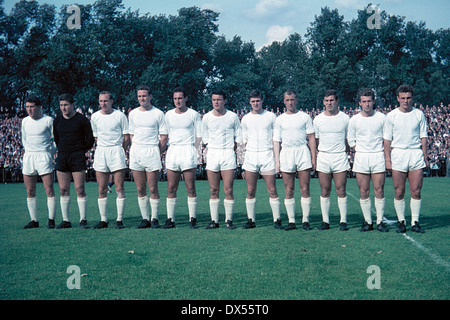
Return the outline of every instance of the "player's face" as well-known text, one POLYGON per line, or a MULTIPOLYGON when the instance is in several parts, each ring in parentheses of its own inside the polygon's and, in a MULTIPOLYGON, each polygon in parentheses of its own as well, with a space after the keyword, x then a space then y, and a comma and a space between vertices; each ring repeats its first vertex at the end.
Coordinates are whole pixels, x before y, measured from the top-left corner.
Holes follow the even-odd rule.
POLYGON ((263 111, 262 108, 263 103, 263 99, 259 97, 252 97, 249 102, 250 102, 251 107, 253 111, 257 113, 261 113, 263 111))
POLYGON ((69 118, 73 116, 75 114, 74 105, 72 104, 68 101, 63 100, 61 101, 60 102, 60 109, 62 113, 62 114, 65 118, 69 118))
POLYGON ((405 110, 410 108, 413 102, 413 97, 411 92, 400 92, 397 97, 397 99, 399 103, 400 108, 404 109, 405 110))
POLYGON ((109 94, 100 94, 99 97, 99 106, 102 112, 107 114, 111 113, 113 109, 112 107, 113 101, 110 96, 109 94))
POLYGON ((297 111, 297 106, 298 100, 295 94, 291 94, 293 95, 285 95, 283 101, 288 113, 296 113, 297 111))
POLYGON ((338 106, 338 101, 334 95, 332 95, 330 96, 324 97, 323 102, 324 105, 326 110, 327 111, 332 113, 336 111, 338 106))
POLYGON ((182 92, 175 92, 173 95, 173 102, 176 108, 178 109, 182 109, 186 108, 186 103, 188 99, 187 97, 184 97, 184 93, 182 92))
POLYGON ((371 113, 373 110, 373 106, 374 102, 371 96, 361 96, 360 99, 359 104, 362 109, 365 113, 371 114, 371 113))
POLYGON ((152 98, 152 95, 147 92, 149 91, 145 90, 138 90, 137 92, 137 96, 140 106, 144 107, 149 106, 152 98))
POLYGON ((220 112, 224 110, 225 108, 226 100, 222 97, 224 96, 220 95, 213 94, 212 97, 212 105, 214 109, 215 110, 220 112))
POLYGON ((25 108, 26 107, 27 114, 33 119, 38 119, 42 117, 42 106, 38 106, 33 102, 26 102, 25 108))

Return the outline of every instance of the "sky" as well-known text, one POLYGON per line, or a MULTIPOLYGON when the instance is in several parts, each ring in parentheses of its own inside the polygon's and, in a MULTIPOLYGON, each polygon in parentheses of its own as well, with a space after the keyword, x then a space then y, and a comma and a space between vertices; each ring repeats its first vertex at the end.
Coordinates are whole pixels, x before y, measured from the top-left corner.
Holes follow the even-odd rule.
MULTIPOLYGON (((450 28, 450 20, 448 16, 450 9, 450 0, 380 0, 376 1, 360 0, 320 0, 316 1, 306 0, 123 0, 124 8, 130 8, 133 12, 138 10, 142 14, 149 13, 153 15, 177 15, 178 8, 196 6, 203 9, 212 9, 220 14, 218 20, 219 30, 218 35, 224 35, 229 41, 236 35, 246 42, 254 42, 256 50, 275 41, 284 41, 290 34, 297 33, 304 37, 313 20, 321 13, 321 8, 327 6, 331 9, 338 9, 340 15, 344 15, 344 21, 350 21, 357 17, 357 11, 365 9, 369 3, 377 5, 381 11, 385 11, 388 15, 401 16, 407 21, 425 22, 427 28, 435 31, 441 28, 445 29, 450 28)), ((53 4, 59 9, 62 5, 85 4, 96 2, 83 0, 38 0, 39 3, 53 4)), ((5 11, 8 15, 16 0, 4 0, 5 11)))

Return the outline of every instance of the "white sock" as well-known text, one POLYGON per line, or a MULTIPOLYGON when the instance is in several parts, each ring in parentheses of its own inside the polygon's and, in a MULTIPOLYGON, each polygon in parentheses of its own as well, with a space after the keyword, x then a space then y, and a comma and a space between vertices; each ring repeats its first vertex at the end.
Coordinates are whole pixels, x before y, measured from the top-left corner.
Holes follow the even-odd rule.
POLYGON ((302 222, 309 222, 309 218, 311 205, 311 197, 306 198, 302 197, 301 198, 301 199, 302 217, 302 222))
POLYGON ((376 210, 377 225, 378 223, 379 225, 382 221, 384 216, 385 206, 385 198, 379 199, 375 197, 374 202, 376 210))
POLYGON ((31 220, 38 222, 37 205, 37 201, 36 197, 31 197, 33 198, 27 198, 27 205, 31 220))
POLYGON ((255 216, 256 198, 251 199, 247 199, 246 197, 245 204, 246 202, 246 207, 248 219, 252 219, 253 222, 255 222, 255 216))
POLYGON ((420 199, 418 200, 411 198, 410 202, 411 214, 411 223, 412 227, 415 223, 415 222, 419 222, 420 212, 421 208, 421 204, 422 200, 420 199))
POLYGON ((330 224, 329 223, 329 215, 330 203, 330 199, 328 196, 327 198, 320 196, 320 202, 322 217, 323 222, 330 224))
POLYGON ((343 223, 347 223, 347 197, 341 198, 338 197, 338 206, 340 213, 340 222, 343 223))
POLYGON ((273 218, 274 223, 277 219, 280 219, 280 203, 279 198, 269 198, 269 203, 272 210, 273 218))
POLYGON ((172 219, 172 222, 175 222, 175 211, 177 203, 177 198, 168 198, 166 199, 167 215, 168 220, 169 218, 172 219))
POLYGON ((394 199, 394 205, 398 220, 399 221, 405 221, 405 201, 404 199, 400 200, 394 199))
POLYGON ((189 214, 189 220, 192 218, 196 218, 197 216, 197 197, 191 198, 192 197, 188 197, 187 201, 189 214))
POLYGON ((101 221, 106 222, 108 222, 107 215, 107 211, 108 199, 107 197, 105 198, 98 198, 98 204, 99 212, 101 217, 101 221))
POLYGON ((149 212, 148 210, 149 200, 147 195, 143 197, 138 197, 138 204, 142 218, 143 219, 149 220, 149 212))
POLYGON ((372 224, 371 209, 371 202, 370 198, 366 199, 360 199, 360 205, 363 215, 364 219, 368 224, 372 224))
POLYGON ((69 222, 70 222, 70 203, 71 199, 70 196, 61 196, 60 199, 61 211, 63 220, 69 222))
POLYGON ((50 220, 54 220, 55 219, 56 209, 56 198, 54 197, 47 197, 47 205, 49 218, 50 220))
POLYGON ((209 199, 209 204, 211 219, 217 223, 219 222, 219 211, 220 199, 209 199))
POLYGON ((154 199, 150 198, 151 216, 152 221, 154 219, 158 220, 159 216, 159 213, 160 199, 154 199))
POLYGON ((87 196, 83 197, 77 197, 77 202, 79 210, 80 216, 80 221, 82 220, 86 220, 87 201, 87 196))
POLYGON ((117 217, 116 221, 122 221, 123 219, 123 215, 126 205, 126 197, 122 198, 117 197, 116 199, 117 217))
POLYGON ((231 221, 233 220, 234 206, 234 200, 230 200, 224 199, 224 203, 225 213, 225 222, 229 220, 231 221))
POLYGON ((285 199, 284 202, 288 218, 288 222, 291 223, 295 223, 295 198, 290 198, 292 199, 285 199))

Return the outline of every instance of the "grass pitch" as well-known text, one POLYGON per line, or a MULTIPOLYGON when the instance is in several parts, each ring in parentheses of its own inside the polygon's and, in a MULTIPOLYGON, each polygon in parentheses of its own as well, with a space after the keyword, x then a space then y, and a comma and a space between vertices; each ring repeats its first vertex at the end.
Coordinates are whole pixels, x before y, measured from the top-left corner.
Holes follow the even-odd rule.
MULTIPOLYGON (((427 231, 422 235, 410 231, 409 195, 406 197, 407 234, 397 234, 392 224, 388 233, 374 231, 363 233, 359 231, 363 218, 359 205, 359 195, 355 179, 347 180, 349 230, 344 232, 338 229, 339 217, 336 196, 333 190, 330 214, 331 230, 317 231, 321 221, 318 179, 311 179, 312 206, 310 220, 313 231, 301 230, 299 188, 296 184, 297 214, 297 229, 291 231, 277 230, 273 228, 267 191, 262 180, 258 183, 256 229, 246 230, 242 228, 247 219, 245 208, 246 181, 235 181, 235 230, 225 229, 222 201, 220 210, 221 224, 219 229, 208 230, 204 228, 210 220, 208 203, 209 190, 207 181, 197 181, 199 230, 189 229, 186 196, 182 181, 178 193, 177 222, 176 229, 135 229, 141 219, 137 203, 137 195, 134 183, 126 183, 127 205, 124 217, 125 229, 115 230, 115 193, 109 194, 110 228, 98 230, 92 228, 100 219, 97 207, 97 183, 87 183, 89 230, 78 228, 78 212, 73 185, 71 211, 72 229, 47 230, 46 195, 40 183, 37 190, 40 228, 24 230, 23 226, 29 221, 26 205, 26 193, 23 184, 0 185, 0 300, 7 300, 288 300, 446 300, 450 299, 449 216, 450 178, 428 178, 424 180, 422 212, 420 223, 427 231), (80 273, 79 289, 69 289, 68 285, 74 273, 68 270, 69 266, 78 266, 80 273), (371 265, 379 267, 379 288, 370 289, 367 285, 375 274, 368 269, 371 265)), ((396 219, 393 203, 393 188, 391 179, 387 179, 385 188, 386 202, 386 218, 393 223, 396 219)), ((165 197, 168 183, 160 182, 161 203, 159 220, 162 225, 166 218, 165 197)), ((277 180, 283 225, 287 224, 282 180, 277 180)), ((58 190, 55 184, 58 201, 56 223, 61 222, 58 190)))

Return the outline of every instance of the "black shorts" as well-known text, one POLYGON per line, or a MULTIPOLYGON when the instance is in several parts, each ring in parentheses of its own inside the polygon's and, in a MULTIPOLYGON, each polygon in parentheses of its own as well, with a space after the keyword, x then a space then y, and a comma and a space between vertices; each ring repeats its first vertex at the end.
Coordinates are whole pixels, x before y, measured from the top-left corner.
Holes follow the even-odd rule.
POLYGON ((56 160, 56 170, 62 172, 76 172, 83 171, 87 170, 87 158, 84 151, 79 151, 81 152, 65 153, 58 152, 58 156, 56 160))

